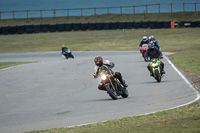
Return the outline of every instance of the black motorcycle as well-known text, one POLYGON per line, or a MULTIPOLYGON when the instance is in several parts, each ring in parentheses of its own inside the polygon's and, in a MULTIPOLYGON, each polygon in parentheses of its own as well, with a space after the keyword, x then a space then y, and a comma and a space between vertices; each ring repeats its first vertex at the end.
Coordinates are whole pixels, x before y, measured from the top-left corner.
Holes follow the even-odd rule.
POLYGON ((127 88, 122 85, 118 78, 115 78, 111 71, 110 72, 109 67, 106 72, 106 70, 102 70, 100 73, 100 77, 102 85, 103 87, 104 85, 105 89, 109 95, 113 100, 117 100, 120 95, 124 98, 128 97, 129 94, 127 88))
POLYGON ((72 56, 72 53, 70 49, 66 49, 63 53, 62 51, 62 55, 64 55, 66 59, 71 58, 69 57, 74 58, 73 54, 72 56))

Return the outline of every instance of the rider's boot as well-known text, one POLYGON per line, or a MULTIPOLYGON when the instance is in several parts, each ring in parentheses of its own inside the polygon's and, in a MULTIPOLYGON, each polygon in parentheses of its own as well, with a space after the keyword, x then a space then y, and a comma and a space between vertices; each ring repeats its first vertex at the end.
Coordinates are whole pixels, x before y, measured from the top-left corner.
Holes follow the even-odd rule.
POLYGON ((163 59, 163 55, 164 54, 160 53, 160 58, 163 59))
POLYGON ((104 87, 101 83, 98 87, 99 91, 100 90, 106 91, 105 86, 104 87))
POLYGON ((165 74, 165 71, 163 69, 161 73, 164 74, 165 74))
POLYGON ((123 80, 122 84, 124 87, 128 87, 128 86, 125 82, 125 80, 123 80))
POLYGON ((153 74, 154 73, 150 72, 150 76, 153 76, 153 74))

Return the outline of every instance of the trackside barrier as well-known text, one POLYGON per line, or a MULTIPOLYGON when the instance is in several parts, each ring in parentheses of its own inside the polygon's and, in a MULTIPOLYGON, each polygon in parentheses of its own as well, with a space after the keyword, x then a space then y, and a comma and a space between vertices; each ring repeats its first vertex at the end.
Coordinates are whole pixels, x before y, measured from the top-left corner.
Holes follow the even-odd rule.
POLYGON ((65 31, 72 31, 73 27, 73 24, 65 24, 65 31))
POLYGON ((102 30, 104 27, 103 23, 96 23, 96 30, 102 30))
POLYGON ((41 26, 39 25, 34 25, 33 28, 33 33, 40 33, 41 31, 41 26))
POLYGON ((0 33, 1 35, 18 34, 22 34, 26 33, 28 34, 44 32, 54 32, 73 31, 77 31, 96 30, 106 30, 125 29, 135 29, 144 28, 142 29, 148 28, 152 29, 169 28, 184 28, 191 27, 195 28, 196 27, 200 27, 200 21, 185 22, 181 22, 167 21, 169 22, 163 21, 148 21, 146 22, 118 22, 98 23, 81 23, 61 24, 57 24, 51 25, 47 24, 39 25, 34 25, 14 26, 10 26, 0 27, 0 33))

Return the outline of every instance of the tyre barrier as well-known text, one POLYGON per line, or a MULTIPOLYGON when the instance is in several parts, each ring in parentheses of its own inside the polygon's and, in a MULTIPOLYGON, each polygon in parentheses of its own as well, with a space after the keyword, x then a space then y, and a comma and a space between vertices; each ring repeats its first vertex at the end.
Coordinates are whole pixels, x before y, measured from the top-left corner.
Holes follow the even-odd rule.
POLYGON ((149 25, 150 29, 156 29, 157 27, 157 22, 150 22, 149 25))
POLYGON ((104 27, 103 23, 96 23, 96 30, 102 30, 104 27))
POLYGON ((72 31, 73 27, 73 24, 65 24, 65 31, 72 31))
POLYGON ((149 23, 151 22, 141 22, 142 24, 142 28, 144 28, 144 29, 149 27, 149 23))
POLYGON ((41 26, 39 25, 34 25, 33 28, 33 33, 40 33, 41 31, 41 26))
POLYGON ((20 34, 24 34, 25 32, 25 26, 18 26, 17 29, 17 33, 20 34))
POLYGON ((106 30, 110 30, 110 23, 104 23, 103 25, 103 29, 106 30))
POLYGON ((159 29, 164 27, 164 22, 157 22, 157 28, 159 29))
POLYGON ((119 29, 126 29, 126 23, 124 22, 119 22, 119 29))
POLYGON ((127 22, 126 25, 126 29, 130 29, 134 28, 134 22, 127 22))
MULTIPOLYGON (((15 34, 23 34, 28 33, 26 34, 45 32, 54 32, 73 31, 78 31, 83 30, 81 31, 92 30, 106 30, 125 29, 136 29, 143 28, 143 29, 147 28, 154 29, 167 28, 171 28, 171 21, 165 22, 167 21, 149 21, 145 22, 118 22, 98 23, 82 23, 62 24, 57 24, 51 25, 47 24, 41 25, 34 25, 14 26, 10 26, 0 27, 0 34, 4 35, 15 34)), ((196 21, 188 22, 190 21, 186 21, 184 22, 174 22, 174 27, 177 28, 200 27, 200 21, 196 21)))
POLYGON ((58 32, 62 32, 65 31, 65 24, 57 24, 57 30, 58 32))
POLYGON ((3 35, 7 35, 10 34, 10 27, 2 27, 2 33, 3 35))
POLYGON ((135 22, 134 25, 134 29, 137 29, 142 28, 142 22, 135 22))
POLYGON ((49 31, 52 32, 56 32, 57 30, 57 25, 49 25, 49 31))
POLYGON ((41 32, 48 32, 49 30, 49 25, 41 25, 41 32))
POLYGON ((81 29, 80 24, 73 24, 73 30, 75 31, 79 31, 81 29))
POLYGON ((17 32, 17 26, 11 26, 9 30, 10 30, 10 34, 16 34, 17 32))
POLYGON ((25 32, 29 34, 33 33, 33 25, 26 25, 25 28, 25 32))
MULTIPOLYGON (((91 30, 96 30, 96 24, 94 23, 88 23, 90 24, 86 24, 84 25, 88 25, 88 29, 91 30)), ((86 28, 86 30, 87 30, 87 29, 86 28)))
POLYGON ((119 29, 119 23, 117 22, 115 23, 110 23, 110 28, 111 30, 118 29, 119 29))
POLYGON ((171 28, 171 22, 164 22, 163 27, 164 28, 171 28))
POLYGON ((81 30, 84 31, 86 31, 88 28, 88 24, 81 24, 80 27, 81 25, 81 30))

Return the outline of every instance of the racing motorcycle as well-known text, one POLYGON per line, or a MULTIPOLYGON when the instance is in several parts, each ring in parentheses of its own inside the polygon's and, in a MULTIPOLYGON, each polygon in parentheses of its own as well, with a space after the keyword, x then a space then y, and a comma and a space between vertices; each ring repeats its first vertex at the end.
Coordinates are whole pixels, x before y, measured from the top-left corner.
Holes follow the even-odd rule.
POLYGON ((66 59, 70 58, 68 57, 74 58, 74 55, 73 57, 72 53, 70 49, 66 49, 66 51, 62 52, 62 55, 65 56, 66 59))
POLYGON ((150 68, 152 71, 153 76, 155 79, 156 80, 158 81, 156 82, 160 82, 163 75, 162 76, 161 70, 162 72, 162 67, 160 65, 160 61, 157 59, 153 59, 150 63, 151 68, 150 68))
POLYGON ((101 72, 100 73, 100 77, 102 85, 103 87, 104 85, 105 89, 109 95, 113 100, 117 100, 120 95, 124 98, 128 97, 129 93, 127 89, 122 85, 118 78, 115 78, 111 71, 108 68, 107 72, 106 70, 104 70, 101 72))
POLYGON ((146 52, 148 48, 148 44, 143 44, 142 47, 141 51, 142 55, 142 56, 144 59, 145 62, 146 60, 145 61, 146 57, 145 59, 146 56, 146 52))

